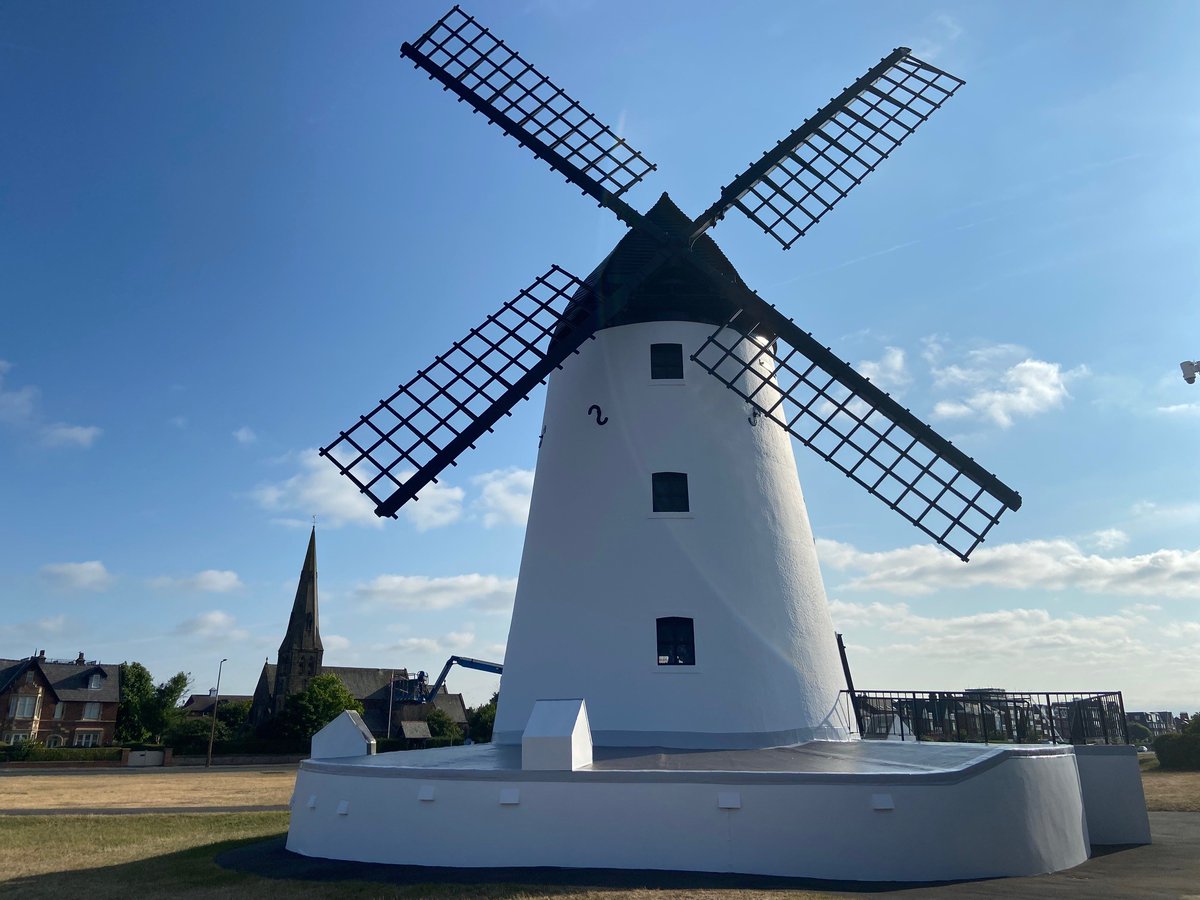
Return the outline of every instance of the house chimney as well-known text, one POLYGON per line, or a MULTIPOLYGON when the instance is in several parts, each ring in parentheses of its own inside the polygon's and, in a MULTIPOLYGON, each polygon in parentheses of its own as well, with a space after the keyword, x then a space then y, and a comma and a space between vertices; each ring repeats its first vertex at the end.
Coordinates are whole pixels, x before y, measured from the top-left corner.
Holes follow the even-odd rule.
POLYGON ((85 657, 84 652, 80 651, 76 660, 75 661, 75 665, 81 666, 85 664, 85 657))
POLYGON ((46 657, 45 658, 45 653, 44 649, 39 649, 37 657, 39 661, 44 661, 46 657))
POLYGON ((217 695, 217 689, 214 687, 209 689, 208 696, 211 698, 215 698, 217 695))

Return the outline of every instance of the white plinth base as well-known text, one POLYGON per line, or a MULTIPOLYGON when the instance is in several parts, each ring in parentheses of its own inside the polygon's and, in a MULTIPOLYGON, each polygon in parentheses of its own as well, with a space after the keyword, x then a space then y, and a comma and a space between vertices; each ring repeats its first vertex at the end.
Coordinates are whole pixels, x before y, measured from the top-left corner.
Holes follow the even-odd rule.
POLYGON ((1076 866, 1088 857, 1089 838, 1075 755, 1070 747, 1011 747, 869 742, 814 742, 789 747, 744 751, 690 752, 597 748, 593 764, 575 771, 522 771, 519 748, 490 745, 383 754, 352 759, 304 761, 297 776, 287 849, 314 857, 425 866, 617 868, 730 872, 862 881, 932 881, 1040 874, 1076 866))

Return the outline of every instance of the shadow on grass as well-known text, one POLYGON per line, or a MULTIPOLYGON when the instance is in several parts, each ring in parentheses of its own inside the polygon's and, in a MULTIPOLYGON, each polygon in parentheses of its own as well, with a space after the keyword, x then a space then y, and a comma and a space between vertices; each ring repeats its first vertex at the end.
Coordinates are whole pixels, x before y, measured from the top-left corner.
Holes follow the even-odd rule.
POLYGON ((537 867, 509 868, 456 868, 370 863, 312 858, 290 852, 285 848, 286 834, 229 849, 215 857, 218 866, 268 879, 296 879, 308 883, 366 882, 425 889, 414 896, 539 896, 548 891, 555 895, 619 891, 728 891, 785 892, 807 897, 808 892, 881 893, 915 887, 931 887, 959 882, 896 883, 832 881, 816 879, 737 874, 676 871, 537 867), (429 887, 462 888, 462 892, 429 894, 429 887), (479 894, 479 888, 491 888, 488 894, 479 894))

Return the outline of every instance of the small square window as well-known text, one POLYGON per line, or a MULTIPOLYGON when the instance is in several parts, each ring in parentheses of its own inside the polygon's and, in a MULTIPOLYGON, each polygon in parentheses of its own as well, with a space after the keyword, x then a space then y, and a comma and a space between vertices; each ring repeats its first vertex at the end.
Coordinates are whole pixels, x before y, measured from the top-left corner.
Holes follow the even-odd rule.
POLYGON ((654 512, 690 512, 687 473, 667 472, 652 473, 652 508, 654 512))
POLYGON ((651 344, 651 378, 655 380, 665 379, 670 380, 683 380, 683 349, 681 344, 667 343, 651 344))
POLYGON ((657 629, 658 665, 687 666, 695 666, 694 619, 684 617, 664 617, 656 619, 657 629))

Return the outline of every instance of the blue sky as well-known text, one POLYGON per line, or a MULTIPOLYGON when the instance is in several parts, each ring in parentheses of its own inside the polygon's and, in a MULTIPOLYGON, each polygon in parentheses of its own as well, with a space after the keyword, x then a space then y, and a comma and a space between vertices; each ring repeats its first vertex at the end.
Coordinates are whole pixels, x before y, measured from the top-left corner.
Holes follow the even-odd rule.
MULTIPOLYGON (((539 392, 401 520, 383 523, 314 451, 554 262, 585 276, 623 234, 618 223, 413 70, 398 53, 446 10, 440 1, 397 4, 0 3, 0 654, 140 660, 162 679, 182 668, 205 691, 226 656, 223 692, 248 692, 281 638, 314 513, 327 663, 437 669, 450 653, 502 658, 542 408, 539 392)), ((644 211, 663 190, 695 215, 737 172, 896 45, 966 79, 968 85, 789 253, 733 213, 712 234, 750 284, 1021 492, 1026 504, 963 566, 801 447, 795 448, 837 627, 845 633, 861 688, 1124 689, 1128 708, 1197 709, 1200 692, 1200 482, 1196 474, 1200 387, 1183 383, 1177 362, 1199 356, 1200 220, 1200 7, 1192 3, 789 3, 748 0, 699 14, 695 4, 524 0, 467 7, 660 167, 625 198, 644 211)), ((450 685, 478 703, 496 687, 493 677, 463 672, 450 685)))

